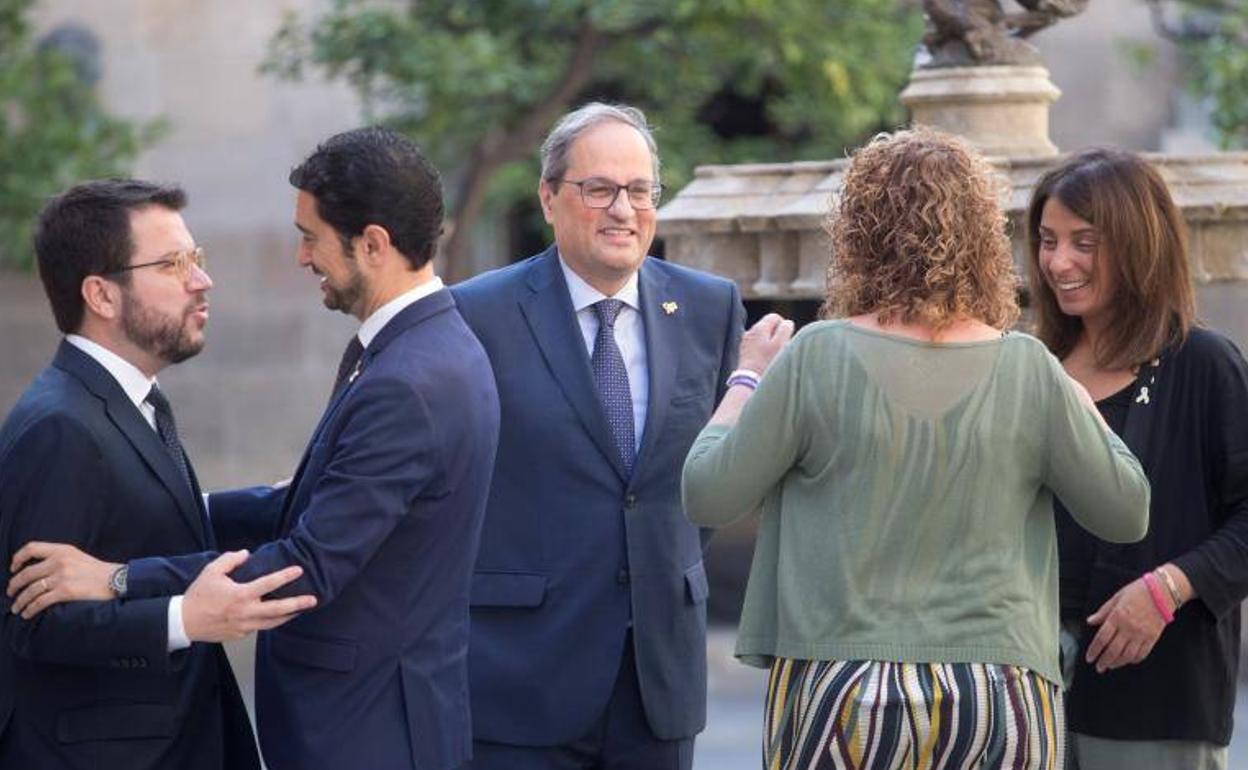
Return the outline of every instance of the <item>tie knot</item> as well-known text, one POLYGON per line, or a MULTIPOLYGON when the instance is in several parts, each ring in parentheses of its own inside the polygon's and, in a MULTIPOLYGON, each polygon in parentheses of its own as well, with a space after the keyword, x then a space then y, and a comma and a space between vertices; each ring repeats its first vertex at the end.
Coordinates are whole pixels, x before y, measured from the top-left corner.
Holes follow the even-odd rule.
POLYGON ((595 303, 593 306, 596 312, 600 323, 609 328, 613 328, 615 322, 624 305, 623 301, 616 299, 604 299, 595 303))
POLYGON ((169 402, 163 393, 156 384, 153 384, 144 401, 149 403, 158 411, 163 411, 167 412, 171 411, 169 402))

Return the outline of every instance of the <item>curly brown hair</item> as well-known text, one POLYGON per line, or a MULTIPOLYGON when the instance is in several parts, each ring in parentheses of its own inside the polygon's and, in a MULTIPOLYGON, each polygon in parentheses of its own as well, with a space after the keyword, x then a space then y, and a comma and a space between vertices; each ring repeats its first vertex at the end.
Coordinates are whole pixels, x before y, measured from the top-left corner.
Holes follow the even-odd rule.
POLYGON ((998 203, 1002 182, 985 160, 958 138, 923 126, 890 134, 881 134, 855 153, 844 178, 839 205, 835 205, 827 226, 832 241, 822 316, 826 318, 873 313, 881 324, 894 322, 923 324, 939 331, 960 318, 973 318, 1001 330, 1013 324, 1019 315, 1017 300, 1018 277, 1013 266, 1005 216, 998 203))

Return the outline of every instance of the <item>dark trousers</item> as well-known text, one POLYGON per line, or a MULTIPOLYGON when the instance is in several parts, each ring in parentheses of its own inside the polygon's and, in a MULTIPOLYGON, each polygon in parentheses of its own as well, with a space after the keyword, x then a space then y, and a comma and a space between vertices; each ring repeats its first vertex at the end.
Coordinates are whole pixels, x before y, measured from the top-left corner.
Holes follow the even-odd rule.
POLYGON ((654 736, 646 720, 638 682, 632 640, 630 631, 615 684, 604 713, 585 735, 567 744, 545 747, 519 746, 478 741, 474 742, 474 757, 469 766, 472 770, 691 770, 695 738, 660 740, 654 736))

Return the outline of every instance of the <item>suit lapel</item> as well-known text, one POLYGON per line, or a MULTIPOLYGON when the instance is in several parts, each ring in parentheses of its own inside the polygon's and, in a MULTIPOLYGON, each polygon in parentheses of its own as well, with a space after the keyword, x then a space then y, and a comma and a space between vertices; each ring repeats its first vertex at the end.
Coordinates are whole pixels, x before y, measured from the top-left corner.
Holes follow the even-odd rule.
POLYGON ((528 280, 529 295, 521 297, 520 307, 541 352, 556 381, 591 437, 623 481, 629 479, 611 437, 594 382, 589 359, 564 278, 561 273, 556 252, 553 246, 530 266, 528 280))
POLYGON ((108 417, 133 446, 156 476, 174 498, 179 510, 194 533, 206 544, 208 537, 201 514, 201 503, 195 500, 193 491, 182 477, 155 431, 131 401, 111 374, 92 358, 68 342, 62 342, 54 360, 54 365, 78 378, 89 390, 103 401, 108 417))
POLYGON ((380 330, 361 354, 359 363, 345 385, 331 398, 315 428, 287 491, 279 523, 278 534, 285 533, 292 525, 293 509, 303 482, 311 450, 338 410, 352 391, 356 383, 374 360, 388 344, 403 332, 435 315, 454 308, 454 300, 448 289, 444 288, 413 303, 401 311, 380 330))
POLYGON ((648 256, 640 270, 639 285, 640 302, 645 333, 649 387, 647 416, 634 474, 635 477, 650 456, 658 450, 657 445, 672 396, 678 363, 679 352, 682 348, 684 329, 680 321, 679 309, 680 304, 668 285, 669 277, 654 265, 648 256), (674 303, 666 306, 676 309, 670 313, 663 309, 666 303, 674 303))

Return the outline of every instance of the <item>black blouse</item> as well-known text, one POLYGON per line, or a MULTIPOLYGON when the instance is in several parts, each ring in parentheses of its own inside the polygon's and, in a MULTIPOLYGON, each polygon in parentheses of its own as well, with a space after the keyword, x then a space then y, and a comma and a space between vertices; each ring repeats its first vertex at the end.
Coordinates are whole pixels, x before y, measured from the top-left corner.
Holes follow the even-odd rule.
POLYGON ((1138 543, 1112 545, 1081 530, 1058 503, 1057 510, 1063 618, 1083 620, 1123 586, 1161 564, 1173 560, 1187 575, 1198 597, 1182 606, 1145 661, 1100 674, 1081 657, 1093 635, 1085 629, 1073 685, 1066 698, 1069 730, 1119 740, 1195 739, 1226 746, 1230 739, 1238 669, 1241 601, 1248 595, 1248 365, 1234 344, 1214 331, 1194 329, 1185 343, 1143 368, 1123 399, 1119 393, 1098 404, 1110 425, 1140 459, 1152 487, 1149 533, 1138 543))

